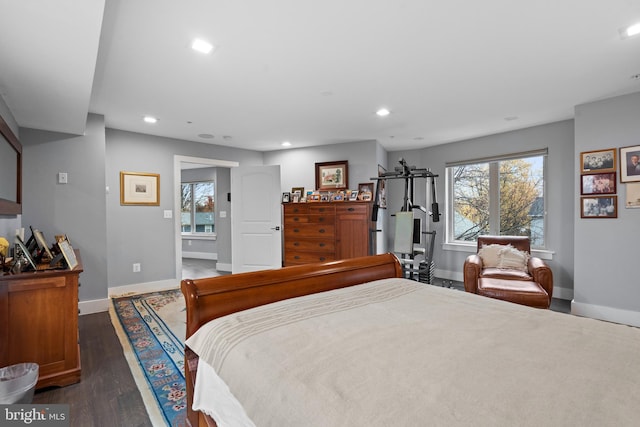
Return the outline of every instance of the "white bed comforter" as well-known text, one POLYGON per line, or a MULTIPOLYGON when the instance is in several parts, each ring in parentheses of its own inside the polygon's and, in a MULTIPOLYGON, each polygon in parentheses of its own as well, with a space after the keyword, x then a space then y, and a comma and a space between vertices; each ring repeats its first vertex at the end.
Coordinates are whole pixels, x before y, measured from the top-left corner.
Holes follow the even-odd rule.
POLYGON ((200 356, 194 408, 214 416, 220 427, 254 424, 259 427, 418 426, 640 426, 640 329, 517 305, 403 279, 388 279, 348 288, 279 302, 217 319, 204 326, 185 343, 200 356), (211 370, 224 382, 203 378, 211 370))

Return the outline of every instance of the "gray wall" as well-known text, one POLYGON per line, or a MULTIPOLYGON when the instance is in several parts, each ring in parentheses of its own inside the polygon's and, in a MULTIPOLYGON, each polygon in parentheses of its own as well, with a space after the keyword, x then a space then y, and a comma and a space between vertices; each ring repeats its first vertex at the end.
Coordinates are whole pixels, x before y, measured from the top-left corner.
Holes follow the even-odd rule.
MULTIPOLYGON (((626 185, 618 181, 617 193, 618 197, 618 219, 580 219, 580 190, 579 173, 574 172, 572 179, 573 187, 573 210, 575 237, 575 304, 589 316, 610 319, 627 311, 635 312, 626 321, 640 327, 640 280, 637 249, 640 241, 640 209, 625 209, 626 185)), ((579 171, 579 156, 581 152, 640 145, 640 93, 632 94, 577 106, 575 110, 576 133, 573 171, 579 171)))
POLYGON ((262 154, 258 152, 160 137, 111 129, 106 129, 107 144, 106 161, 107 184, 112 190, 107 198, 107 211, 109 287, 160 281, 176 278, 175 263, 175 237, 176 229, 174 219, 163 219, 163 210, 173 210, 175 197, 173 171, 175 155, 187 156, 239 162, 241 166, 262 164, 262 154), (160 173, 160 206, 121 206, 119 199, 119 171, 160 173), (133 274, 132 263, 141 263, 141 272, 133 274))
MULTIPOLYGON (((553 257, 549 262, 554 274, 555 286, 566 289, 557 291, 569 293, 563 298, 571 298, 570 292, 573 287, 573 230, 572 226, 574 217, 574 170, 571 166, 574 162, 574 132, 572 119, 545 125, 417 150, 388 152, 388 163, 390 168, 397 166, 399 157, 404 157, 409 165, 419 168, 430 168, 432 172, 438 175, 437 184, 437 196, 441 214, 441 222, 432 224, 437 236, 434 257, 436 276, 461 280, 464 260, 471 251, 475 252, 475 245, 464 248, 444 248, 445 232, 445 163, 450 162, 548 148, 547 175, 547 249, 554 252, 553 257)), ((389 181, 387 190, 391 214, 399 210, 402 205, 404 186, 402 180, 389 181)), ((416 180, 416 203, 425 205, 425 180, 416 180)))
POLYGON ((43 232, 47 241, 53 242, 55 234, 67 234, 73 247, 80 250, 85 272, 81 274, 80 300, 91 300, 105 297, 108 280, 108 271, 105 196, 105 137, 103 116, 89 115, 85 133, 81 136, 69 135, 30 129, 21 129, 23 148, 23 227, 33 226, 43 232), (57 172, 66 172, 68 176, 68 184, 57 184, 57 172))

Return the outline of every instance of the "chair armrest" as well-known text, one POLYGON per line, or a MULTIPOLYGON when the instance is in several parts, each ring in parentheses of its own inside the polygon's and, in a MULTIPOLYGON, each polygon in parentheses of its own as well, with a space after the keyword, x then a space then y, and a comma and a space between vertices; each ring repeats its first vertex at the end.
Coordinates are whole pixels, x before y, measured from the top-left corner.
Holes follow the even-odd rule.
POLYGON ((465 261, 463 271, 465 292, 477 293, 477 283, 481 273, 483 266, 482 260, 480 256, 476 254, 472 254, 467 257, 465 261))
POLYGON ((530 273, 534 280, 536 282, 542 286, 546 291, 550 298, 552 298, 553 290, 553 276, 552 271, 548 265, 540 258, 536 257, 530 257, 528 264, 529 273, 530 273))

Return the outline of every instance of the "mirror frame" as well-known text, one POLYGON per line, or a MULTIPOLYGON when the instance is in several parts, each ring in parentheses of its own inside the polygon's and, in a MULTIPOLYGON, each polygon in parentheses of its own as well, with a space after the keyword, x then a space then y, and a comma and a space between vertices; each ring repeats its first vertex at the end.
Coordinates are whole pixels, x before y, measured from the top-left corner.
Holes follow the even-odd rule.
POLYGON ((21 192, 21 184, 22 150, 22 146, 18 139, 4 119, 0 115, 0 132, 11 148, 15 150, 17 154, 16 200, 14 201, 0 198, 0 215, 17 215, 22 213, 21 192))

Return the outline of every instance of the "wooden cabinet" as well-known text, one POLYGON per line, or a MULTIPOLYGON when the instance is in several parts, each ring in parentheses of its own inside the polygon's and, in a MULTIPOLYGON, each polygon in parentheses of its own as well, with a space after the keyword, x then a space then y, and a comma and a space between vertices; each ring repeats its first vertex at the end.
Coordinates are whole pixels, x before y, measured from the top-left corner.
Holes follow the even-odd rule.
POLYGON ((81 381, 81 368, 78 329, 78 297, 79 275, 82 271, 82 264, 78 251, 75 255, 80 263, 72 270, 51 270, 0 276, 0 367, 26 362, 33 362, 39 364, 39 377, 36 388, 67 385, 81 381))
POLYGON ((286 266, 328 261, 369 255, 375 228, 375 223, 371 221, 371 202, 313 202, 311 203, 291 203, 283 204, 284 226, 284 265, 286 266))

